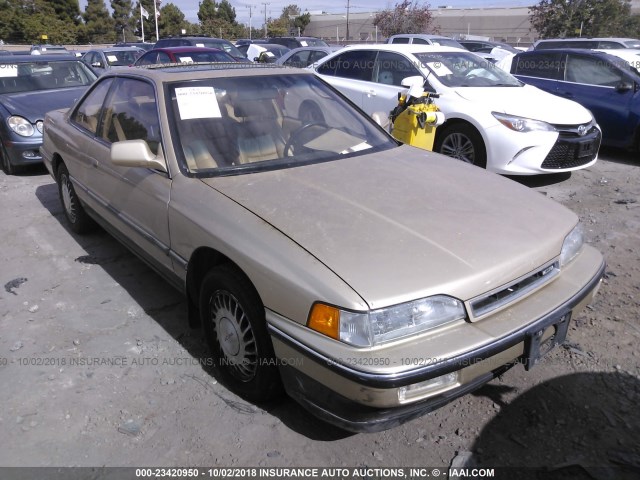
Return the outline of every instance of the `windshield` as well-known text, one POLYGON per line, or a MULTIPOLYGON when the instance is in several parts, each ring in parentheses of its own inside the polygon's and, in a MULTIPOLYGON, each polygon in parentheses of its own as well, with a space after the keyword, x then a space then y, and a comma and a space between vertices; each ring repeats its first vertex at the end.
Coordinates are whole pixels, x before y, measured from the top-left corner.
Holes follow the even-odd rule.
POLYGON ((201 51, 195 50, 187 52, 175 53, 174 54, 176 62, 183 63, 213 62, 235 62, 235 59, 231 56, 223 51, 201 51))
POLYGON ((427 68, 444 85, 450 87, 481 87, 510 86, 517 87, 523 85, 516 78, 496 66, 492 63, 474 54, 465 52, 439 52, 437 53, 418 53, 414 54, 420 62, 422 68, 427 68))
POLYGON ((325 47, 329 45, 324 41, 320 39, 314 38, 307 38, 305 39, 301 39, 300 42, 301 46, 302 46, 325 47))
POLYGON ((66 61, 37 61, 13 64, 9 63, 0 64, 0 93, 13 93, 42 90, 66 88, 90 85, 97 77, 83 62, 72 60, 66 61))
POLYGON ((223 41, 205 40, 201 42, 199 40, 197 46, 203 45, 202 46, 210 48, 214 48, 219 49, 224 51, 230 55, 237 58, 245 56, 234 45, 229 42, 223 41))
POLYGON ((451 47, 463 49, 465 48, 457 41, 452 39, 446 38, 432 38, 431 41, 433 45, 451 47))
POLYGON ((132 49, 130 50, 124 50, 112 51, 104 52, 106 59, 110 66, 127 66, 133 64, 142 53, 139 49, 132 49))
POLYGON ((640 49, 640 40, 633 40, 629 41, 625 41, 624 44, 627 47, 625 48, 640 49))
POLYGON ((269 169, 289 168, 304 164, 333 160, 398 146, 395 142, 369 118, 365 116, 313 75, 289 75, 257 75, 209 79, 171 84, 168 91, 171 99, 170 116, 173 120, 174 147, 178 155, 182 154, 183 164, 191 172, 207 175, 233 175, 269 169))

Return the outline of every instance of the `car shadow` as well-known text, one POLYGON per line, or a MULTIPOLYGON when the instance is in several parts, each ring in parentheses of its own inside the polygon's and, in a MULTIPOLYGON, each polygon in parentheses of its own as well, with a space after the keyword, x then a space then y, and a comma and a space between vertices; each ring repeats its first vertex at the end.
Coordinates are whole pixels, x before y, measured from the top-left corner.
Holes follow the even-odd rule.
POLYGON ((571 172, 562 172, 558 173, 542 174, 526 176, 504 175, 505 177, 531 188, 547 186, 563 182, 571 178, 571 172))
POLYGON ((640 162, 638 162, 639 152, 635 152, 623 149, 610 147, 601 147, 600 150, 599 157, 605 157, 609 161, 610 161, 627 165, 640 165, 640 162))
POLYGON ((516 472, 519 479, 535 478, 554 479, 611 479, 619 480, 640 478, 640 408, 640 382, 637 377, 624 373, 589 372, 570 374, 547 381, 532 388, 508 403, 499 400, 505 392, 503 387, 489 384, 473 394, 488 397, 500 405, 501 412, 487 424, 474 443, 470 466, 516 472))
MULTIPOLYGON (((98 227, 91 233, 84 235, 77 235, 70 230, 60 201, 56 182, 36 187, 35 194, 42 205, 63 226, 70 236, 86 253, 74 259, 78 263, 100 266, 110 277, 122 287, 150 318, 156 322, 184 348, 203 369, 205 373, 224 385, 223 381, 216 376, 210 365, 209 351, 201 328, 191 328, 188 321, 186 300, 182 294, 175 289, 141 260, 105 231, 98 227)), ((340 439, 352 434, 325 423, 310 414, 289 397, 285 396, 277 402, 256 405, 279 419, 292 430, 313 440, 328 441, 340 439)), ((208 380, 192 376, 191 379, 202 388, 221 399, 228 407, 242 414, 254 413, 255 409, 253 405, 229 391, 213 387, 208 380)))

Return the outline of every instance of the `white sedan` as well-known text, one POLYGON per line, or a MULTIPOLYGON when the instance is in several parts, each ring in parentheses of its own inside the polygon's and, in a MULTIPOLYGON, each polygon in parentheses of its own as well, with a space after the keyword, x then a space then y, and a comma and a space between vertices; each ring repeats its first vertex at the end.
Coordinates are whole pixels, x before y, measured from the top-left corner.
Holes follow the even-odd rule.
POLYGON ((319 61, 313 68, 316 74, 332 85, 371 116, 375 112, 388 113, 396 106, 403 79, 414 76, 423 76, 425 90, 441 94, 436 103, 448 120, 437 130, 434 150, 501 174, 524 175, 570 171, 591 166, 596 162, 601 139, 601 132, 591 113, 578 103, 555 96, 523 83, 489 62, 469 52, 454 48, 423 45, 390 45, 385 44, 347 47, 319 61))

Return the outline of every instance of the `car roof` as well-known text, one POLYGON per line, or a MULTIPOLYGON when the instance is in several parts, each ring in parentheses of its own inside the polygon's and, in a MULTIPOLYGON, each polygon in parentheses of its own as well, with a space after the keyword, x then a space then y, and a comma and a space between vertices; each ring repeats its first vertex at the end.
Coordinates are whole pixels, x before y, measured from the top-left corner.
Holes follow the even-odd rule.
POLYGON ((616 37, 564 37, 562 38, 557 38, 541 39, 536 42, 538 43, 547 42, 568 40, 575 41, 590 41, 594 40, 603 41, 630 41, 639 40, 634 38, 616 37))
POLYGON ((403 53, 411 53, 413 54, 418 53, 441 52, 464 52, 472 54, 468 50, 455 47, 420 44, 363 44, 361 45, 350 45, 339 50, 340 52, 352 50, 375 50, 396 52, 403 53))
POLYGON ((224 50, 209 47, 187 46, 168 46, 166 47, 162 47, 154 48, 148 51, 149 52, 161 51, 169 53, 199 52, 207 51, 220 52, 224 50))
POLYGON ((17 55, 7 56, 0 59, 0 63, 8 63, 12 64, 23 63, 46 62, 51 62, 74 61, 81 62, 81 60, 70 52, 64 55, 58 54, 53 54, 49 55, 45 54, 41 55, 17 55))
POLYGON ((100 78, 109 77, 132 76, 143 77, 157 83, 194 80, 213 78, 221 78, 255 76, 259 75, 298 74, 313 75, 312 72, 304 70, 296 71, 289 68, 267 64, 262 64, 238 62, 230 62, 228 63, 169 64, 151 65, 133 69, 117 69, 105 74, 100 78))

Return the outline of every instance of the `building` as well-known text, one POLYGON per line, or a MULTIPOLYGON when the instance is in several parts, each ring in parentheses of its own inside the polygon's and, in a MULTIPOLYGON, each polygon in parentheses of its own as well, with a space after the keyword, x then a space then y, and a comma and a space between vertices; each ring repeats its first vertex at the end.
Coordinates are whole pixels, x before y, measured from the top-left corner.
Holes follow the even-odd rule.
MULTIPOLYGON (((462 8, 438 7, 432 10, 435 25, 439 28, 439 33, 453 38, 476 37, 499 41, 505 41, 515 46, 530 46, 537 38, 537 34, 532 29, 529 19, 529 6, 519 7, 481 8, 462 8)), ((311 14, 311 21, 305 30, 305 35, 320 37, 335 43, 355 43, 385 41, 372 23, 376 12, 364 13, 349 13, 349 39, 346 39, 346 12, 343 14, 311 14)), ((632 14, 640 14, 640 0, 632 0, 631 5, 632 14)))

